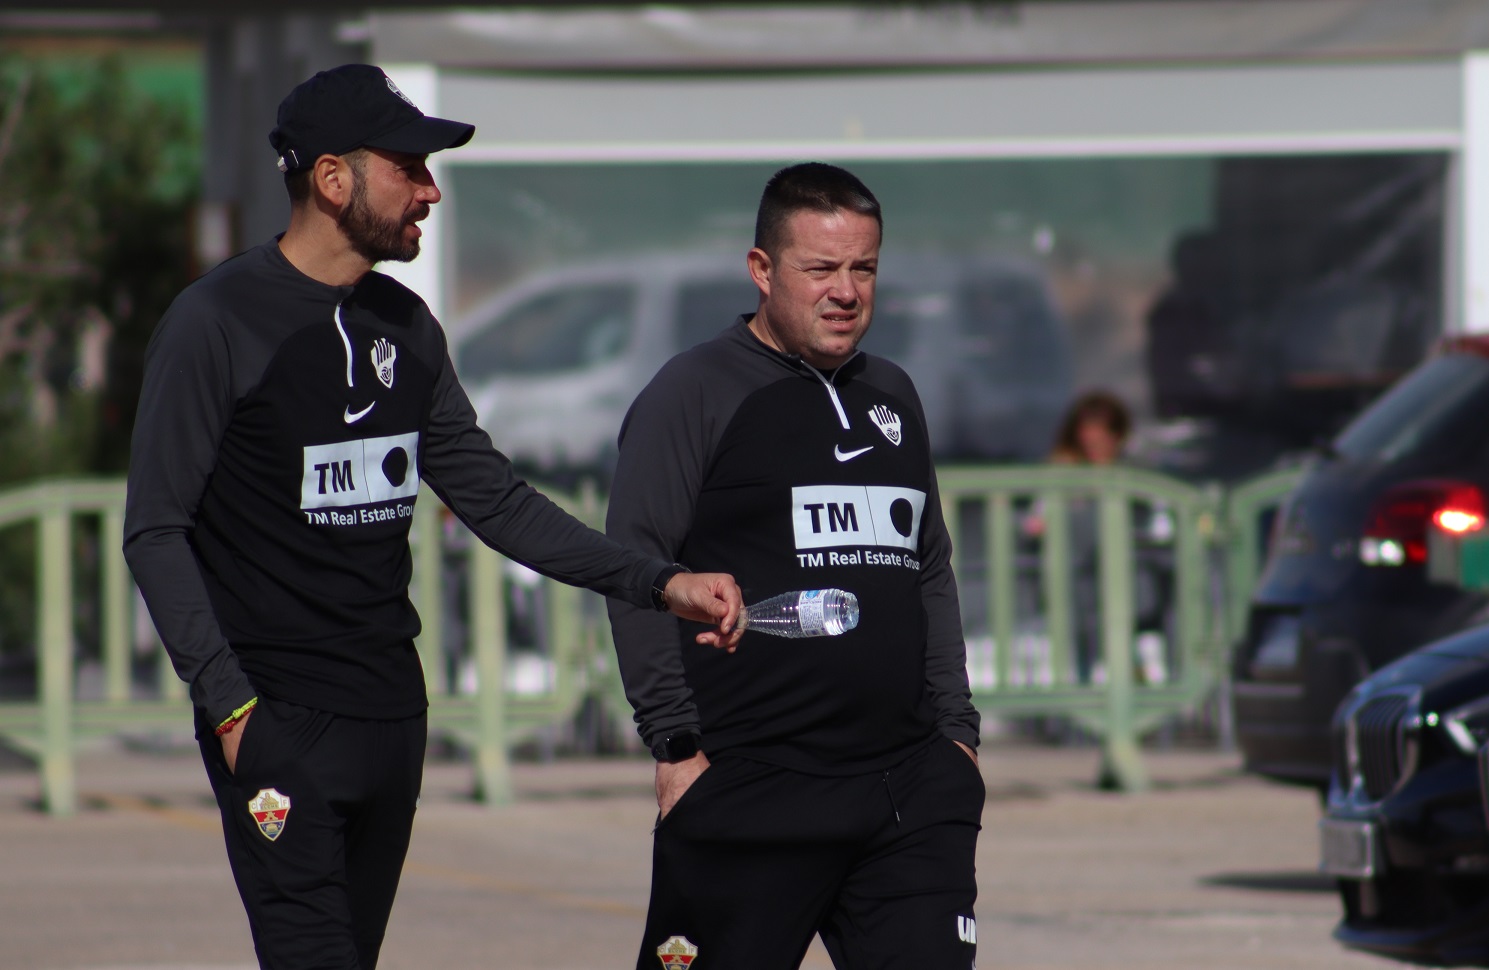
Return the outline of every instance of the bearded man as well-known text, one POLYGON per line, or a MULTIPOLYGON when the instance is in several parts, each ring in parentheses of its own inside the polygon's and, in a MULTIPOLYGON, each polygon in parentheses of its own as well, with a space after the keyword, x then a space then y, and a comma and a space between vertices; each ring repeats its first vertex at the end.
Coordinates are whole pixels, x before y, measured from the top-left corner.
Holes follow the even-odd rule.
POLYGON ((219 806, 229 857, 262 968, 375 968, 410 837, 425 752, 427 698, 414 640, 421 627, 407 593, 412 570, 408 533, 421 479, 486 544, 552 578, 708 624, 698 642, 733 648, 739 589, 727 574, 691 574, 682 565, 633 552, 588 529, 519 479, 482 429, 453 372, 443 331, 421 298, 372 266, 418 256, 422 221, 441 197, 426 164, 428 154, 469 142, 472 125, 425 116, 377 66, 347 65, 309 78, 284 99, 270 138, 293 205, 288 231, 218 266, 183 292, 164 316, 149 345, 128 483, 124 552, 179 676, 190 684, 201 753, 219 806))

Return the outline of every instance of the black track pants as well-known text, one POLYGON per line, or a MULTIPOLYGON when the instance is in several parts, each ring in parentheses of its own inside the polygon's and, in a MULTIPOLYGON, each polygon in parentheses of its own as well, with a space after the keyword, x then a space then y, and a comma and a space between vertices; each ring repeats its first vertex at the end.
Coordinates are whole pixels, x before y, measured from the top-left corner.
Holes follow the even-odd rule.
POLYGON ((393 721, 364 720, 339 716, 262 697, 244 729, 234 776, 228 773, 219 741, 199 718, 197 728, 204 761, 222 816, 229 862, 246 910, 260 966, 266 970, 374 970, 407 850, 421 779, 427 729, 425 716, 393 721))
POLYGON ((969 757, 950 740, 941 738, 889 771, 845 777, 807 775, 739 758, 720 757, 691 786, 655 831, 650 907, 637 970, 690 966, 692 970, 790 970, 799 966, 813 935, 819 932, 838 970, 972 970, 975 958, 975 845, 985 794, 982 778, 969 757))

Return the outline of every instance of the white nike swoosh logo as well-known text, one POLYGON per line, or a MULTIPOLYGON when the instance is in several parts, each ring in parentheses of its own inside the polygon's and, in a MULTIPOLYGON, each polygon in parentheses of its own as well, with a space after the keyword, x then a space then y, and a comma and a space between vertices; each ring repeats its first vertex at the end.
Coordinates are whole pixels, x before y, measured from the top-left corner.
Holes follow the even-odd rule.
POLYGON ((834 455, 839 462, 846 462, 873 449, 873 445, 849 452, 843 452, 840 446, 835 446, 834 451, 834 455))
POLYGON ((371 411, 377 402, 375 400, 364 408, 354 413, 348 405, 344 414, 344 419, 345 423, 350 424, 357 422, 371 411))

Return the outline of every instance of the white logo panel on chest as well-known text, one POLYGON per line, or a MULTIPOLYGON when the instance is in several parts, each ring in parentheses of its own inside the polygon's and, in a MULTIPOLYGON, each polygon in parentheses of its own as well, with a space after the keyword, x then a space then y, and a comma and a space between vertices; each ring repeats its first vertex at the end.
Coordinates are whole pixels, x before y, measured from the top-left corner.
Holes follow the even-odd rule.
POLYGON ((922 491, 894 486, 819 485, 792 487, 792 514, 795 543, 798 550, 846 546, 869 546, 917 549, 925 497, 922 491))
POLYGON ((301 509, 360 506, 416 496, 419 488, 418 461, 419 433, 412 432, 407 434, 360 439, 323 445, 304 446, 301 509))

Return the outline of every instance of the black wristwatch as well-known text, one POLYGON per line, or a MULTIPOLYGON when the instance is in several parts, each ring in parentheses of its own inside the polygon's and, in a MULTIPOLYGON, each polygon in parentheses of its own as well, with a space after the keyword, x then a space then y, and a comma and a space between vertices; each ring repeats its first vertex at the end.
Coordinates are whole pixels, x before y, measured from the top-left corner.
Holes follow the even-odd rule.
POLYGON ((677 563, 673 564, 659 572, 653 582, 651 590, 652 602, 655 609, 660 612, 669 612, 665 599, 665 588, 672 578, 680 573, 691 572, 684 566, 677 563))
POLYGON ((692 730, 659 738, 651 747, 651 753, 656 761, 662 763, 675 763, 687 760, 695 756, 700 750, 700 735, 692 730))

